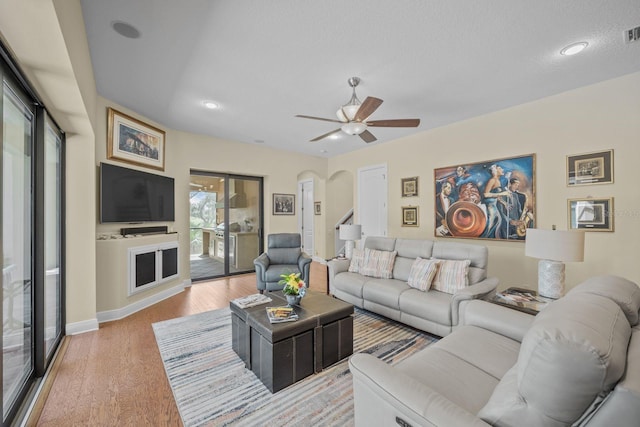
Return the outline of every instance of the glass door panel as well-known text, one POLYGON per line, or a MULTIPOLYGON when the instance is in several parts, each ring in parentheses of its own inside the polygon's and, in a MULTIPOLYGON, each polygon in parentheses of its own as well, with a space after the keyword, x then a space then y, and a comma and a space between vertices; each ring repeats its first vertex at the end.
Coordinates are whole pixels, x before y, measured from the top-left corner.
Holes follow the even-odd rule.
POLYGON ((3 82, 2 148, 3 152, 2 177, 2 190, 3 306, 3 356, 2 365, 3 387, 3 420, 6 418, 16 400, 23 391, 33 371, 32 340, 32 209, 32 140, 34 116, 31 111, 9 87, 7 83, 3 82))
POLYGON ((260 240, 258 231, 261 223, 260 212, 260 181, 255 179, 234 177, 230 179, 229 219, 230 223, 230 248, 234 251, 229 253, 230 269, 235 272, 245 272, 254 270, 253 260, 259 255, 259 246, 260 240))
POLYGON ((44 318, 45 358, 49 360, 58 340, 62 335, 62 302, 61 257, 62 253, 61 246, 62 237, 61 232, 62 184, 61 161, 62 144, 61 137, 48 120, 46 119, 44 145, 44 231, 44 261, 45 265, 44 292, 44 318))

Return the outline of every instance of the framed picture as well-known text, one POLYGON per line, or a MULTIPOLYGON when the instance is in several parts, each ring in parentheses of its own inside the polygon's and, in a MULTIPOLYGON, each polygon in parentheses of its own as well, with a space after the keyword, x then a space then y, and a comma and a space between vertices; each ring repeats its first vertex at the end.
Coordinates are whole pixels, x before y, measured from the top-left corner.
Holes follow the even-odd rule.
POLYGON ((590 198, 584 199, 568 199, 569 229, 578 229, 588 231, 613 231, 613 198, 604 198, 600 199, 590 198))
POLYGON ((567 156, 567 185, 570 186, 596 184, 602 184, 613 183, 613 150, 604 150, 606 151, 567 156))
POLYGON ((321 215, 321 202, 319 201, 314 203, 314 211, 315 215, 321 215))
POLYGON ((273 193, 273 215, 295 215, 295 194, 283 194, 273 193))
POLYGON ((402 193, 402 197, 413 197, 418 196, 418 176, 414 177, 406 178, 401 179, 402 193))
POLYGON ((402 226, 418 227, 419 223, 418 208, 417 206, 402 206, 402 226))
POLYGON ((524 241, 527 228, 533 228, 536 216, 535 183, 535 153, 521 156, 471 163, 461 164, 440 168, 434 170, 435 195, 435 224, 434 235, 438 237, 447 237, 485 239, 512 241, 524 241))
POLYGON ((107 158, 160 170, 164 170, 165 164, 165 132, 150 125, 111 108, 108 108, 107 158))

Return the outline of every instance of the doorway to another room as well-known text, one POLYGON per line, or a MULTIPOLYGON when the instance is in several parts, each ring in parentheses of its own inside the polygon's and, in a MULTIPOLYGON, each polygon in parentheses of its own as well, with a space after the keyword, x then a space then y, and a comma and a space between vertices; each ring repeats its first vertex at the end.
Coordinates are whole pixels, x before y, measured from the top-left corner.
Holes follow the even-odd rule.
POLYGON ((191 170, 190 179, 190 259, 191 281, 195 282, 250 272, 254 271, 253 260, 262 252, 263 178, 202 171, 191 170))

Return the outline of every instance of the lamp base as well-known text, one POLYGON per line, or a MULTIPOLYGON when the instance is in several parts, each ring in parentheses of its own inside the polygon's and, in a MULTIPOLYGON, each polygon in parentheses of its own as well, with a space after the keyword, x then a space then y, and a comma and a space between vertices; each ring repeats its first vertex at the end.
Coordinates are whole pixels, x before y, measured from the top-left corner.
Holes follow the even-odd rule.
POLYGON ((347 259, 351 259, 353 254, 353 250, 355 245, 355 243, 353 240, 349 240, 345 242, 345 256, 347 259))
POLYGON ((562 262, 546 260, 540 260, 538 267, 538 295, 545 297, 555 299, 562 297, 564 293, 565 281, 565 264, 562 262))

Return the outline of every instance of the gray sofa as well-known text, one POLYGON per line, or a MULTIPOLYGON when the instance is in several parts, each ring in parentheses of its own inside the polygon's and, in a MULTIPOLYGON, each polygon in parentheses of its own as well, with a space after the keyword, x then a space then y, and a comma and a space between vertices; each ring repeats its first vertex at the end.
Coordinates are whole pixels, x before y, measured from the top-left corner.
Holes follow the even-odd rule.
POLYGON ((386 251, 397 251, 391 279, 374 278, 348 271, 350 260, 333 260, 328 263, 329 275, 329 291, 333 296, 357 306, 439 336, 447 336, 458 323, 458 308, 461 301, 473 299, 485 299, 494 296, 498 282, 497 278, 487 278, 488 251, 485 246, 452 242, 435 241, 424 239, 407 239, 383 237, 368 237, 365 241, 364 248, 386 251), (407 282, 413 262, 417 257, 456 260, 470 260, 469 275, 469 286, 452 294, 441 292, 433 289, 426 292, 410 287, 407 282))
POLYGON ((601 276, 589 280, 571 290, 566 296, 553 302, 535 317, 515 310, 484 301, 463 302, 461 309, 462 325, 451 334, 393 366, 389 365, 370 355, 358 354, 351 357, 349 364, 353 376, 356 425, 449 426, 549 426, 628 427, 640 425, 640 328, 638 324, 640 304, 640 288, 633 282, 614 276, 601 276))

